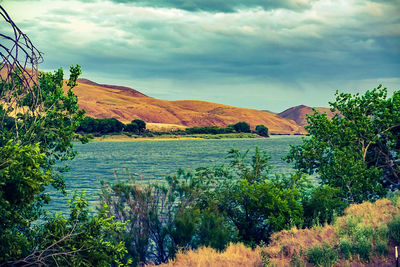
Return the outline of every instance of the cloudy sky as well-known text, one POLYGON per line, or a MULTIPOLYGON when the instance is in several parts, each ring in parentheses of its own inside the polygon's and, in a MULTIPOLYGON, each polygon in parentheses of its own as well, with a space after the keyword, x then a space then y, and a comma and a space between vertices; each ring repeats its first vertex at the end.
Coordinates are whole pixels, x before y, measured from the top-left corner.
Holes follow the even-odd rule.
POLYGON ((1 4, 18 25, 44 54, 45 59, 40 69, 51 70, 61 67, 68 69, 70 65, 77 64, 82 65, 83 77, 102 83, 130 86, 150 96, 167 100, 195 99, 278 112, 295 105, 325 106, 331 100, 336 89, 349 92, 363 92, 381 83, 392 91, 400 88, 400 0, 78 0, 64 1, 54 0, 0 0, 1 4))

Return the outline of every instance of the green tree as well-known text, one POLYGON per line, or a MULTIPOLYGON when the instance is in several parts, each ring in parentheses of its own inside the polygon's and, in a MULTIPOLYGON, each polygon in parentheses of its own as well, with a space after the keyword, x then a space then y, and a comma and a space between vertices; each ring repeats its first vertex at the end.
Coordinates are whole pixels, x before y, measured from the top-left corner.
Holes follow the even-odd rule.
POLYGON ((206 177, 189 172, 179 170, 177 174, 166 178, 166 183, 142 185, 138 184, 130 174, 127 182, 119 180, 113 184, 103 184, 101 200, 105 207, 111 207, 105 211, 110 217, 127 224, 127 229, 118 235, 118 239, 125 241, 129 253, 133 260, 134 264, 138 265, 153 262, 157 264, 165 262, 174 257, 180 248, 192 249, 205 245, 221 250, 232 240, 232 228, 226 224, 225 217, 221 216, 217 211, 209 206, 203 209, 198 201, 210 190, 210 185, 206 177))
POLYGON ((215 204, 221 213, 226 215, 227 221, 235 226, 239 236, 239 240, 247 244, 252 245, 258 244, 262 241, 267 242, 271 233, 296 225, 301 226, 303 219, 303 210, 300 203, 299 184, 293 178, 291 183, 286 183, 279 179, 275 179, 270 175, 271 167, 268 162, 270 158, 266 152, 260 152, 257 148, 253 157, 248 161, 247 156, 247 152, 242 154, 237 150, 231 150, 230 153, 231 162, 228 168, 225 167, 212 169, 206 169, 202 171, 202 175, 208 176, 214 182, 213 186, 215 189, 206 194, 207 197, 203 200, 205 207, 211 203, 215 204))
POLYGON ((130 123, 133 123, 137 125, 137 128, 139 133, 143 133, 146 129, 146 124, 143 120, 137 119, 134 120, 130 123))
POLYGON ((247 133, 251 132, 250 127, 251 126, 247 123, 245 122, 239 122, 235 124, 234 123, 233 128, 234 128, 236 132, 240 133, 244 132, 242 133, 247 133))
POLYGON ((90 263, 100 266, 108 266, 126 252, 123 243, 117 242, 111 238, 113 231, 119 231, 121 224, 108 221, 103 213, 89 218, 86 209, 86 202, 82 199, 75 199, 73 208, 71 205, 71 219, 66 219, 62 216, 45 216, 45 204, 49 203, 51 197, 45 191, 49 185, 64 192, 65 185, 62 173, 68 170, 67 166, 60 163, 73 159, 76 153, 73 149, 73 138, 80 138, 75 133, 84 115, 84 111, 79 109, 77 97, 72 90, 80 73, 80 66, 71 67, 71 75, 67 83, 68 89, 64 93, 63 84, 63 73, 61 69, 53 73, 40 72, 34 85, 30 89, 22 82, 24 75, 18 70, 12 73, 14 80, 10 82, 3 79, 0 82, 0 125, 0 263, 12 265, 27 264, 39 264, 84 266, 90 263))
POLYGON ((400 91, 395 91, 392 97, 387 97, 387 89, 380 86, 362 95, 354 95, 342 93, 336 93, 336 101, 330 103, 331 109, 337 113, 330 121, 325 114, 315 113, 307 118, 309 125, 305 127, 311 137, 304 138, 301 145, 293 146, 285 159, 289 162, 294 162, 296 169, 304 173, 312 174, 317 173, 322 183, 337 189, 338 196, 348 203, 358 203, 368 199, 375 199, 385 195, 387 190, 399 189, 400 183, 400 166, 399 153, 400 146, 399 142, 400 134, 400 91))
POLYGON ((268 137, 269 137, 269 131, 267 127, 263 125, 257 125, 255 129, 256 133, 261 136, 268 137))

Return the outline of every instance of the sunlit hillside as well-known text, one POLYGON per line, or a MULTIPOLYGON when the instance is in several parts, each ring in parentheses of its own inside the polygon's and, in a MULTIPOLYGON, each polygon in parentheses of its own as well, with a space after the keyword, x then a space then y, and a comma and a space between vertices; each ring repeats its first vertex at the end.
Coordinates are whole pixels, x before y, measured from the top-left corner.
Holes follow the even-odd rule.
MULTIPOLYGON (((314 114, 313 108, 304 105, 300 105, 298 106, 292 107, 278 114, 280 116, 287 119, 295 121, 298 125, 303 126, 307 125, 307 120, 306 122, 307 115, 310 115, 314 114)), ((315 107, 316 110, 320 113, 326 113, 329 119, 333 117, 335 113, 330 110, 330 108, 322 107, 315 107)))
POLYGON ((87 115, 97 118, 107 118, 112 117, 124 122, 129 122, 134 119, 140 119, 152 124, 153 128, 155 123, 161 123, 164 128, 170 124, 172 128, 182 126, 217 126, 222 127, 242 121, 246 121, 254 129, 256 125, 262 124, 268 127, 271 133, 284 134, 301 134, 305 133, 303 128, 297 125, 294 121, 282 118, 274 114, 258 110, 241 108, 209 102, 188 100, 182 101, 167 101, 149 97, 135 90, 126 87, 105 85, 101 85, 85 79, 79 79, 78 85, 74 90, 78 97, 80 107, 87 110, 87 115))

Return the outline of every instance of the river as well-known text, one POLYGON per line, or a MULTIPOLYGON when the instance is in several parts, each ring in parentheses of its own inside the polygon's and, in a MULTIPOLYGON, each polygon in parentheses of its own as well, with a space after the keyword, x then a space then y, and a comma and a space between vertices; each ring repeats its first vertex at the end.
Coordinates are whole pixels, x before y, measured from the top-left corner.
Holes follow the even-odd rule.
MULTIPOLYGON (((87 199, 92 207, 96 205, 100 189, 100 180, 111 182, 115 180, 114 171, 123 179, 126 175, 126 170, 144 181, 162 180, 168 175, 173 174, 180 168, 187 170, 193 170, 199 167, 219 165, 230 162, 226 157, 228 151, 233 148, 243 151, 250 149, 249 156, 254 152, 255 147, 268 151, 271 157, 270 164, 274 166, 273 172, 288 173, 292 171, 291 166, 280 159, 289 152, 290 145, 301 144, 301 136, 273 136, 269 138, 243 139, 192 140, 145 141, 123 142, 91 142, 87 144, 75 144, 75 148, 79 153, 75 159, 69 162, 70 171, 64 175, 69 196, 75 191, 85 190, 87 199)), ((52 211, 67 211, 66 199, 70 199, 51 189, 52 200, 48 208, 52 211)))

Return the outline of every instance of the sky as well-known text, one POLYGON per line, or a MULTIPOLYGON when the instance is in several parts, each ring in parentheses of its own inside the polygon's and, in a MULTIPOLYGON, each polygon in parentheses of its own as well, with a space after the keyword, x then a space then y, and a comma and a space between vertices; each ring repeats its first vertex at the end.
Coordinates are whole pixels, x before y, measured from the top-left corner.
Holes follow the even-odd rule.
MULTIPOLYGON (((50 71, 62 67, 67 74, 70 65, 80 64, 83 71, 82 77, 101 83, 129 86, 149 96, 169 100, 193 99, 209 101, 236 106, 280 112, 295 105, 328 106, 328 102, 334 100, 334 91, 360 93, 382 84, 392 92, 400 89, 400 0, 70 0, 66 1, 52 0, 0 0, 1 4, 14 21, 44 55, 44 60, 39 69, 50 71)), ((0 27, 0 32, 7 32, 4 22, 0 27)))

